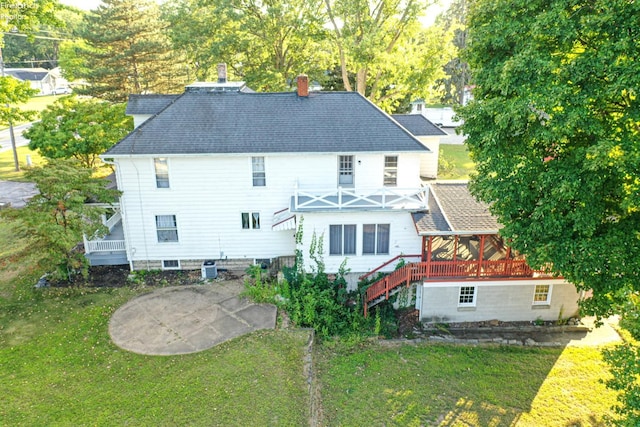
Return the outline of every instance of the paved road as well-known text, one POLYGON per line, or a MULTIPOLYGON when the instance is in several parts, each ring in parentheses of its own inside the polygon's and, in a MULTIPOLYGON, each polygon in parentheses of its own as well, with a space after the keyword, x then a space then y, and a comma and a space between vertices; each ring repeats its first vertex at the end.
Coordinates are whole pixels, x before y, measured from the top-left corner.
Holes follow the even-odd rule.
MULTIPOLYGON (((17 126, 14 126, 14 133, 17 147, 29 145, 29 140, 22 136, 22 132, 30 127, 33 123, 29 123, 17 126)), ((6 151, 12 149, 10 139, 9 130, 8 128, 0 131, 0 152, 6 151)))

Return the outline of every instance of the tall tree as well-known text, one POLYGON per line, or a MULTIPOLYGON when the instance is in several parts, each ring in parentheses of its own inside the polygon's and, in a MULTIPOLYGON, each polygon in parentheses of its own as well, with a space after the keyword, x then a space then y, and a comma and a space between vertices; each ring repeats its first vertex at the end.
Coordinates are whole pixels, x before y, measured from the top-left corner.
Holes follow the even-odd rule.
MULTIPOLYGON (((3 75, 0 79, 0 124, 4 125, 9 127, 14 160, 14 167, 16 171, 20 170, 15 142, 15 138, 13 134, 13 124, 20 121, 27 120, 31 120, 35 115, 36 112, 22 109, 17 105, 25 103, 34 95, 39 91, 32 89, 28 81, 21 82, 14 78, 3 75)), ((0 55, 0 62, 2 60, 0 55)))
POLYGON ((78 31, 84 12, 78 9, 67 6, 61 6, 54 12, 57 19, 56 25, 46 24, 41 24, 36 32, 32 34, 14 33, 12 32, 5 34, 5 44, 3 50, 4 58, 7 65, 14 68, 29 67, 39 67, 50 69, 57 67, 60 45, 65 40, 72 39, 78 36, 78 31))
POLYGON ((324 71, 329 67, 329 56, 323 42, 326 33, 323 17, 322 0, 184 0, 180 2, 165 4, 165 17, 172 23, 171 36, 176 47, 187 52, 198 79, 216 78, 216 64, 223 62, 227 63, 231 73, 237 78, 244 80, 252 89, 260 91, 276 91, 290 88, 298 74, 305 73, 313 80, 322 80, 324 71))
POLYGON ((105 184, 107 180, 92 177, 92 170, 80 167, 71 160, 52 160, 45 166, 33 168, 26 172, 25 177, 36 184, 39 193, 30 200, 24 208, 7 210, 2 213, 14 220, 16 225, 15 232, 29 240, 32 250, 46 255, 43 259, 43 266, 57 278, 68 278, 77 272, 87 273, 87 261, 82 252, 73 250, 82 240, 83 234, 92 235, 105 229, 101 221, 101 214, 105 211, 94 204, 87 204, 88 200, 105 203, 113 202, 117 194, 117 190, 108 190, 105 184))
MULTIPOLYGON (((622 309, 629 297, 640 292, 640 109, 638 64, 640 60, 640 3, 628 0, 478 0, 472 4, 469 22, 470 45, 467 54, 475 84, 474 101, 460 111, 469 149, 478 169, 471 186, 475 194, 492 205, 492 209, 504 226, 501 233, 536 266, 552 262, 556 271, 581 289, 592 291, 593 296, 583 303, 584 312, 605 316, 622 309)), ((635 412, 640 411, 636 395, 635 412)))
POLYGON ((465 90, 470 80, 469 65, 460 57, 467 44, 467 36, 466 19, 469 0, 453 0, 447 10, 438 18, 437 22, 447 30, 453 31, 453 44, 457 54, 448 62, 444 66, 444 71, 446 76, 438 80, 436 84, 441 93, 440 97, 442 102, 449 105, 464 104, 465 90))
POLYGON ((387 110, 391 110, 409 93, 417 98, 425 93, 425 82, 430 86, 439 75, 442 66, 451 57, 447 47, 446 33, 435 27, 425 29, 419 20, 429 5, 434 4, 429 0, 404 0, 400 1, 382 0, 373 1, 365 0, 325 0, 325 5, 332 29, 332 41, 340 67, 343 83, 346 90, 356 90, 387 110), (355 82, 350 78, 355 75, 355 82))
POLYGON ((49 158, 75 158, 84 168, 96 168, 99 160, 98 156, 128 134, 133 128, 132 119, 125 115, 125 104, 112 104, 92 99, 79 99, 74 96, 60 98, 41 113, 41 119, 23 134, 30 140, 29 149, 34 150, 39 150, 42 155, 49 158))
POLYGON ((128 94, 153 93, 171 93, 181 91, 186 83, 187 73, 183 62, 171 48, 169 40, 165 34, 166 24, 160 20, 159 6, 153 0, 103 0, 102 4, 86 17, 86 26, 81 35, 89 48, 81 52, 84 62, 76 71, 78 77, 86 79, 89 84, 86 88, 77 92, 119 102, 126 101, 128 94))

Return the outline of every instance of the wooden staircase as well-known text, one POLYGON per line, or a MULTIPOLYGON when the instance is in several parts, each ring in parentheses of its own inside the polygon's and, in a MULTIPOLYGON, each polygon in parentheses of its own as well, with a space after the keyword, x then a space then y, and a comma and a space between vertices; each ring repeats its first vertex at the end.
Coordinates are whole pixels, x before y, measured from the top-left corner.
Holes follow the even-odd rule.
POLYGON ((426 263, 409 263, 391 273, 370 285, 365 291, 364 302, 364 314, 367 318, 369 308, 374 306, 382 301, 386 300, 400 290, 402 286, 409 287, 412 282, 422 280, 427 274, 427 267, 426 263))

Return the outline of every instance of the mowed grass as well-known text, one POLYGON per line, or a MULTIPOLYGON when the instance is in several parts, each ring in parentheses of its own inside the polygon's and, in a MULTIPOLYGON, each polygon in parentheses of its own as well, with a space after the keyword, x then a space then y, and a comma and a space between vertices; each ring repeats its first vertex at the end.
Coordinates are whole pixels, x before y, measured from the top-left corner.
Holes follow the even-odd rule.
POLYGON ((0 152, 0 180, 4 180, 19 181, 23 180, 24 171, 27 167, 27 156, 31 157, 32 166, 38 166, 43 164, 46 160, 36 151, 31 151, 25 146, 17 148, 18 160, 21 171, 15 171, 15 163, 12 149, 0 152))
POLYGON ((322 394, 325 425, 334 426, 380 425, 399 426, 605 426, 604 416, 613 414, 610 408, 615 402, 615 394, 607 389, 598 380, 608 375, 596 348, 570 348, 562 349, 486 346, 461 346, 425 344, 390 347, 373 344, 361 349, 348 351, 325 348, 320 350, 317 358, 322 394))
MULTIPOLYGON (((244 336, 200 353, 177 356, 144 356, 121 350, 108 337, 108 323, 113 312, 125 302, 150 289, 145 287, 32 289, 41 273, 36 266, 39 255, 31 252, 26 244, 11 233, 11 223, 0 221, 0 425, 24 426, 43 425, 84 425, 297 426, 308 425, 309 396, 304 369, 308 331, 263 331, 244 336)), ((322 401, 322 426, 581 426, 604 426, 603 417, 612 414, 609 408, 615 403, 615 394, 598 381, 608 376, 597 348, 544 349, 488 346, 484 347, 419 344, 388 346, 373 344, 360 347, 343 347, 326 343, 317 347, 314 370, 322 401)))
POLYGON ((308 424, 309 395, 303 367, 309 333, 300 331, 261 331, 236 339, 197 354, 168 357, 143 356, 122 350, 112 344, 108 334, 108 322, 113 312, 126 301, 151 289, 139 288, 75 288, 34 290, 33 286, 42 272, 34 267, 38 254, 29 254, 27 246, 11 234, 11 224, 0 219, 0 397, 0 425, 23 426, 48 425, 135 425, 246 426, 250 425, 299 426, 308 424))
POLYGON ((475 166, 469 155, 469 153, 465 145, 449 144, 440 144, 440 159, 444 159, 452 165, 451 170, 444 173, 438 173, 438 179, 453 180, 467 180, 470 178, 470 174, 475 171, 475 166))

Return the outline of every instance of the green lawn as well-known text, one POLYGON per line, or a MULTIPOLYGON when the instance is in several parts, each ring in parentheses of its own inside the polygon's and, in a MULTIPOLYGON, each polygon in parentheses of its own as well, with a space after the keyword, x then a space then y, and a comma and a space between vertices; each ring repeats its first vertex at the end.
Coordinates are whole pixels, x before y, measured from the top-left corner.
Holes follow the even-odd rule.
MULTIPOLYGON (((126 301, 151 289, 143 287, 103 288, 32 289, 42 272, 37 267, 38 255, 12 233, 11 224, 2 219, 0 223, 0 397, 0 425, 24 426, 41 425, 146 425, 297 426, 308 425, 309 395, 303 368, 308 331, 259 331, 196 354, 166 357, 137 355, 117 348, 108 337, 108 324, 111 314, 126 301)), ((597 381, 607 375, 596 349, 546 349, 428 345, 387 347, 375 344, 359 348, 328 345, 317 347, 314 370, 322 399, 323 426, 399 425, 476 426, 598 426, 616 397, 597 381)))
POLYGON ((27 155, 31 156, 32 165, 37 166, 42 164, 44 160, 37 151, 30 151, 27 146, 17 148, 18 157, 18 161, 20 165, 21 171, 17 172, 15 171, 15 167, 13 154, 13 150, 10 149, 5 151, 0 152, 0 180, 4 180, 19 181, 23 180, 24 168, 27 168, 27 155))
POLYGON ((374 344, 356 351, 321 349, 318 358, 318 370, 322 385, 323 407, 326 425, 335 426, 377 425, 417 426, 604 426, 603 415, 613 415, 609 408, 615 403, 615 395, 598 382, 606 373, 598 350, 590 348, 543 349, 518 347, 437 345, 433 344, 403 345, 391 348, 374 344))
POLYGON ((473 161, 470 158, 469 154, 465 145, 441 144, 440 147, 440 162, 445 161, 451 166, 446 172, 439 172, 438 177, 439 179, 452 180, 468 180, 470 175, 475 169, 473 161))

